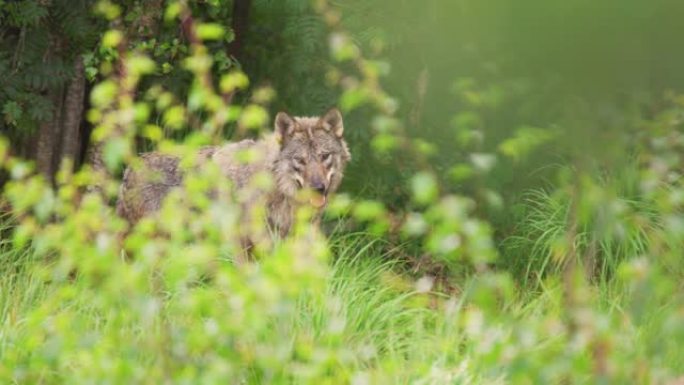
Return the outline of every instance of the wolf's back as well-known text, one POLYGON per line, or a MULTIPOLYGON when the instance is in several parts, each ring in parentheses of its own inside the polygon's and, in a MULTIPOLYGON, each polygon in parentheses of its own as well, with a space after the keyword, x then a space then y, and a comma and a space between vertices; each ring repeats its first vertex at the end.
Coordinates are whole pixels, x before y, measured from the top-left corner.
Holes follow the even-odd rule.
POLYGON ((143 166, 137 169, 129 167, 125 170, 117 201, 117 214, 134 224, 141 218, 159 209, 164 198, 171 189, 182 184, 183 174, 179 167, 179 159, 172 156, 153 152, 141 156, 143 166))

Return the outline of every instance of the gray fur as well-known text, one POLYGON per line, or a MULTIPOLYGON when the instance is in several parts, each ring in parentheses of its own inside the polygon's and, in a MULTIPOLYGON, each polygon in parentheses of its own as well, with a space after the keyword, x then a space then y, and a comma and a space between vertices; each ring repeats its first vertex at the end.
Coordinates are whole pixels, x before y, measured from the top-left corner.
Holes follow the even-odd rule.
MULTIPOLYGON (((200 165, 207 162, 214 162, 226 178, 231 181, 237 192, 246 192, 249 197, 244 203, 243 211, 250 213, 258 205, 266 205, 267 221, 271 228, 284 237, 289 231, 297 208, 308 203, 300 197, 302 190, 315 189, 324 197, 316 201, 325 203, 328 195, 336 191, 342 179, 345 167, 350 158, 348 147, 342 136, 344 130, 341 115, 337 109, 333 109, 321 117, 293 117, 281 112, 275 118, 275 132, 259 140, 245 140, 216 147, 203 148, 199 153, 200 165), (248 189, 249 182, 255 174, 261 172, 271 173, 275 186, 271 191, 255 192, 248 189), (236 154, 248 149, 256 150, 261 156, 258 161, 246 164, 236 159, 236 154)), ((117 213, 132 223, 157 211, 168 192, 182 185, 183 173, 179 166, 179 159, 171 156, 154 152, 141 155, 143 166, 137 170, 130 167, 125 171, 117 203, 117 213)), ((244 220, 251 220, 249 213, 244 220)))

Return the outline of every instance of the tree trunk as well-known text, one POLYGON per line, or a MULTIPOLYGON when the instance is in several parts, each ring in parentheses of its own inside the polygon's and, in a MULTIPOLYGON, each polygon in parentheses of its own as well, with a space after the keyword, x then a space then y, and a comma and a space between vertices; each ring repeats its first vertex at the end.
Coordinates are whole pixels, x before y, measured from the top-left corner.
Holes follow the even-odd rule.
POLYGON ((38 169, 47 179, 52 182, 55 171, 54 163, 55 153, 59 153, 59 141, 61 125, 61 115, 63 104, 63 96, 62 87, 59 87, 55 90, 51 91, 51 97, 53 109, 52 116, 49 120, 45 121, 40 124, 37 138, 36 153, 36 161, 38 169))
POLYGON ((233 7, 232 23, 231 27, 234 33, 235 37, 233 41, 230 45, 230 54, 238 60, 243 60, 243 50, 246 34, 248 27, 249 16, 252 0, 234 0, 233 7))
POLYGON ((73 167, 78 159, 80 144, 80 125, 82 118, 84 102, 85 81, 84 64, 81 56, 78 54, 74 64, 74 75, 67 87, 63 110, 64 117, 62 127, 62 133, 61 152, 56 160, 56 165, 58 168, 61 161, 68 158, 74 162, 73 167))

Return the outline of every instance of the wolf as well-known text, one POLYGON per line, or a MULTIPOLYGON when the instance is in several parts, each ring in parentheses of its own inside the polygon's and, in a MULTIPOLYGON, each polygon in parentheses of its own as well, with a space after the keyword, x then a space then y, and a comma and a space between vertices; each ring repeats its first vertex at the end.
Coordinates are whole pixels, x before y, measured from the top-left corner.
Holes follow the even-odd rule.
MULTIPOLYGON (((330 195, 337 190, 342 180, 346 166, 352 157, 343 136, 344 130, 342 115, 338 109, 332 108, 320 117, 294 117, 280 111, 275 118, 273 132, 258 140, 248 139, 219 146, 201 148, 197 154, 198 166, 213 162, 236 192, 244 192, 250 197, 244 201, 243 211, 247 213, 265 210, 265 226, 281 237, 287 236, 293 225, 297 209, 310 204, 318 214, 324 208, 330 195), (270 175, 273 187, 264 191, 248 190, 252 179, 261 172, 270 175), (251 150, 260 155, 256 161, 245 163, 239 155, 251 150)), ((171 190, 182 185, 186 171, 180 168, 180 158, 156 152, 141 155, 142 167, 125 169, 117 200, 117 213, 132 224, 160 209, 163 200, 171 190)), ((248 215, 244 215, 246 221, 255 219, 248 215)))

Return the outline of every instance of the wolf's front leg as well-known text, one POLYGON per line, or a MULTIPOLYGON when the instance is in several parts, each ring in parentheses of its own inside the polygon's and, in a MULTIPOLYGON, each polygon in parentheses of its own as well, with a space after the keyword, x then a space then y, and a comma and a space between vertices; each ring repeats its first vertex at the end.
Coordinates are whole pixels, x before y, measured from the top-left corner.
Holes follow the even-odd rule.
POLYGON ((248 237, 240 237, 240 248, 235 255, 234 259, 235 265, 243 265, 254 260, 252 252, 253 252, 254 244, 248 237))

